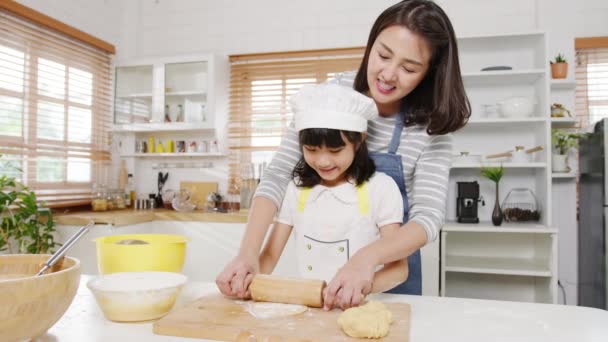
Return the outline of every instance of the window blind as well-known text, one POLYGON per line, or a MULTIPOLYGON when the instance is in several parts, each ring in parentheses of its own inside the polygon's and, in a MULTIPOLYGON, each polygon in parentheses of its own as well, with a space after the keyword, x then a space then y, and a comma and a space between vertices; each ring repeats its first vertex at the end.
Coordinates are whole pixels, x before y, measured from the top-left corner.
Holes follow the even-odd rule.
POLYGON ((51 207, 79 205, 90 201, 92 183, 106 183, 110 157, 109 131, 111 123, 112 83, 112 54, 108 52, 11 12, 3 7, 0 11, 0 155, 0 173, 16 176, 51 207))
POLYGON ((361 62, 364 51, 363 47, 349 48, 238 55, 230 55, 230 86, 228 127, 229 149, 229 165, 230 179, 238 182, 242 179, 259 177, 256 166, 269 162, 280 143, 281 137, 286 131, 292 118, 288 102, 289 97, 298 91, 303 85, 320 83, 332 78, 337 73, 357 70, 361 62))
POLYGON ((576 39, 576 68, 575 72, 576 82, 576 96, 575 111, 582 128, 593 125, 602 118, 608 117, 608 37, 598 38, 576 39))

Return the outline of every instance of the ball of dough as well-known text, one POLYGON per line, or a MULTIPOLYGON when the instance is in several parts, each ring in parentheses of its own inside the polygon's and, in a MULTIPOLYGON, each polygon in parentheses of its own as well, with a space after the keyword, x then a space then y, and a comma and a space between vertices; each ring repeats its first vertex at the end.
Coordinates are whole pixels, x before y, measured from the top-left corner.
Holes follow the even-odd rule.
POLYGON ((389 332, 390 326, 392 322, 392 313, 386 308, 384 304, 378 301, 371 301, 362 306, 347 309, 338 317, 338 323, 342 330, 349 336, 359 338, 381 338, 386 336, 389 332))

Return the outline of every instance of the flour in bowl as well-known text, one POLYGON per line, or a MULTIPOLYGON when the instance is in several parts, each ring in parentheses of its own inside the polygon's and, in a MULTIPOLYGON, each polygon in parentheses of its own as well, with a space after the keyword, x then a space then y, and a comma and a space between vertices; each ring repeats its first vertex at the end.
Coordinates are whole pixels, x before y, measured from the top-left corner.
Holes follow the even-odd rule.
POLYGON ((186 283, 187 277, 179 273, 165 272, 122 272, 102 276, 90 282, 90 286, 101 291, 118 291, 122 292, 131 291, 143 291, 167 288, 180 286, 186 283))

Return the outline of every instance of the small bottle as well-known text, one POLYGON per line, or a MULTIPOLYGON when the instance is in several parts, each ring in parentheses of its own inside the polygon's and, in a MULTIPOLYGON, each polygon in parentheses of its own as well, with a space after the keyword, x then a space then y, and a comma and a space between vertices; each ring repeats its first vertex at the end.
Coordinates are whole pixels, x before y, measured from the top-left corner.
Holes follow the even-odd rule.
POLYGON ((131 207, 133 207, 135 202, 136 196, 134 182, 133 176, 132 174, 128 174, 128 178, 126 187, 125 192, 128 197, 128 201, 127 205, 131 207))
POLYGON ((168 123, 171 122, 170 112, 170 108, 168 104, 166 105, 165 106, 165 111, 164 118, 164 122, 168 123))
POLYGON ((119 190, 120 190, 124 191, 127 183, 128 174, 126 166, 126 162, 125 160, 121 160, 121 165, 119 173, 119 190))
POLYGON ((207 121, 206 114, 207 116, 206 106, 205 104, 201 104, 201 118, 202 122, 206 122, 207 121))
POLYGON ((151 137, 148 137, 148 153, 154 153, 155 151, 155 140, 153 136, 149 136, 151 137))
POLYGON ((164 153, 164 146, 161 140, 159 139, 156 146, 155 151, 155 153, 164 153))
POLYGON ((177 105, 178 109, 178 113, 175 121, 178 122, 183 122, 184 120, 184 113, 183 106, 180 104, 177 105))

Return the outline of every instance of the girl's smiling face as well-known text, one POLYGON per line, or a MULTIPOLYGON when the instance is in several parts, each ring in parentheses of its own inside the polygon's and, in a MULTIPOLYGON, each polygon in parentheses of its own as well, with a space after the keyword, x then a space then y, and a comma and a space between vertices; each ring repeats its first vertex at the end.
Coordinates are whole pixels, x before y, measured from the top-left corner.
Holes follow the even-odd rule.
POLYGON ((352 143, 342 134, 341 135, 345 145, 337 147, 328 147, 325 145, 318 146, 308 145, 303 145, 302 150, 305 161, 311 168, 315 170, 322 180, 321 184, 328 186, 333 186, 338 185, 347 181, 346 176, 346 172, 353 162, 356 150, 356 146, 352 143))
POLYGON ((419 35, 400 25, 394 25, 386 28, 379 34, 370 51, 367 69, 367 77, 370 94, 375 101, 381 115, 392 115, 399 111, 402 98, 411 92, 424 78, 428 70, 432 53, 429 44, 419 35))

